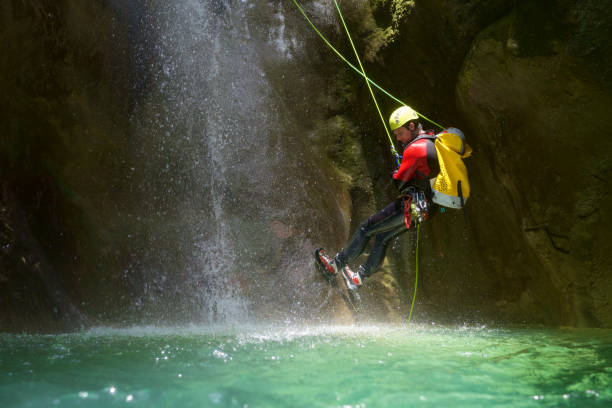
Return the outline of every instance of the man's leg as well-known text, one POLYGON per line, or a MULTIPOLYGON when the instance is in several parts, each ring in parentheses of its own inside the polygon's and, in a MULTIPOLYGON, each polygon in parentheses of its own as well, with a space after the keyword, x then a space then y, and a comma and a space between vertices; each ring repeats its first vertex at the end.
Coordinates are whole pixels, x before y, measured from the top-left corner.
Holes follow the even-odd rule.
POLYGON ((384 260, 388 246, 392 239, 408 231, 404 223, 394 229, 380 234, 376 235, 374 244, 370 253, 364 265, 358 268, 358 272, 362 279, 366 279, 367 278, 376 272, 384 260))
POLYGON ((372 216, 362 223, 352 237, 348 244, 335 258, 338 263, 339 269, 356 259, 363 251, 372 236, 385 233, 396 230, 401 226, 406 229, 404 225, 403 205, 401 200, 396 200, 372 216))
POLYGON ((392 238, 409 230, 405 227, 403 211, 400 213, 388 218, 367 230, 369 234, 376 234, 375 242, 368 258, 365 264, 361 266, 355 271, 351 270, 347 265, 340 269, 340 270, 347 283, 347 287, 352 290, 356 289, 362 284, 364 279, 376 272, 384 258, 388 244, 392 238))
MULTIPOLYGON (((376 272, 382 263, 385 257, 387 248, 392 239, 408 231, 403 221, 403 212, 402 215, 402 223, 394 229, 376 235, 373 247, 364 265, 360 266, 358 270, 359 274, 362 278, 367 278, 376 272)), ((436 215, 439 209, 435 206, 429 206, 428 219, 436 215)), ((414 218, 413 217, 411 224, 411 229, 416 226, 414 218)))

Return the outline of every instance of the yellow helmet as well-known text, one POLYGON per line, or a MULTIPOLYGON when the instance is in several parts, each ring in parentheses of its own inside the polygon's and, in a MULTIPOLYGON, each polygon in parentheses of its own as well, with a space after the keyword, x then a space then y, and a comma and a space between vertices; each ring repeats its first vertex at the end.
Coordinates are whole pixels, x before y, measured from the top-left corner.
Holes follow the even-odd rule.
POLYGON ((418 119, 419 117, 416 111, 411 108, 407 106, 402 106, 394 111, 391 115, 389 120, 390 128, 392 131, 400 127, 409 121, 418 119))

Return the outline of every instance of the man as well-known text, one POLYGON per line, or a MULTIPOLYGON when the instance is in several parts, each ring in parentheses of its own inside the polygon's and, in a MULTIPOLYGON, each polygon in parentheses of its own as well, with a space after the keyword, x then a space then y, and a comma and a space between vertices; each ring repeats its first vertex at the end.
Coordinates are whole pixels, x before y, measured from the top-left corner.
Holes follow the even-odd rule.
POLYGON ((393 238, 408 231, 410 227, 425 220, 430 212, 432 192, 429 180, 436 177, 439 171, 439 167, 434 140, 424 137, 432 134, 425 132, 418 120, 420 116, 409 106, 402 106, 393 112, 389 121, 390 127, 397 139, 404 147, 400 167, 391 175, 400 192, 400 197, 362 223, 350 240, 347 246, 334 257, 329 258, 321 247, 315 251, 315 260, 320 270, 328 276, 336 276, 340 272, 347 282, 347 287, 352 290, 356 289, 379 268, 383 261, 388 245, 393 238), (351 270, 348 264, 356 259, 364 250, 371 237, 376 239, 365 264, 358 267, 356 271, 351 270))

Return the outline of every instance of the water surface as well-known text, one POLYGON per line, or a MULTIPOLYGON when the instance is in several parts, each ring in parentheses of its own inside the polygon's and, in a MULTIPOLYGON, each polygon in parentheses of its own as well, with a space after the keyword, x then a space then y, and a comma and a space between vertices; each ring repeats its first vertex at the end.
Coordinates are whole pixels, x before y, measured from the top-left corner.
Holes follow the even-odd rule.
POLYGON ((56 335, 0 335, 0 407, 92 406, 195 407, 394 407, 402 406, 461 407, 612 406, 612 330, 535 329, 531 328, 507 329, 480 327, 440 327, 431 326, 288 327, 208 328, 195 327, 167 328, 142 327, 127 329, 99 328, 76 334, 56 335))

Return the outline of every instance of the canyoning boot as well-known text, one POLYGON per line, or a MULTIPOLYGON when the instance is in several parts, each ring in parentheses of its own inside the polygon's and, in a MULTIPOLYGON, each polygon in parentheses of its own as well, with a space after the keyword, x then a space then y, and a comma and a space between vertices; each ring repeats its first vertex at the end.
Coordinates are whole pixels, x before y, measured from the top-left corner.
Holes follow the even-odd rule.
POLYGON ((346 283, 348 289, 353 290, 357 290, 362 284, 362 280, 361 276, 359 272, 363 270, 362 266, 355 272, 351 270, 347 265, 342 270, 342 275, 345 279, 346 283))
POLYGON ((338 268, 337 261, 333 258, 329 258, 324 252, 323 248, 318 248, 315 252, 315 262, 319 270, 327 279, 334 278, 338 275, 338 268))

